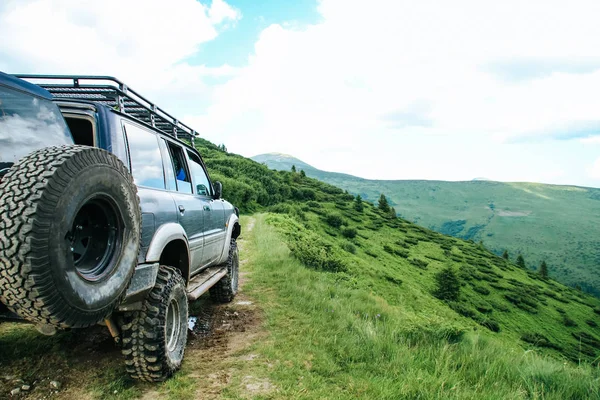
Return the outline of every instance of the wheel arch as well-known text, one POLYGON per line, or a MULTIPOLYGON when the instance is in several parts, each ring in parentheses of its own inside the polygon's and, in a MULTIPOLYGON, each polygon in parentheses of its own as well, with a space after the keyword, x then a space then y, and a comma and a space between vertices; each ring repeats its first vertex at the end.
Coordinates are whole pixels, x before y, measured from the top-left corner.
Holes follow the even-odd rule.
POLYGON ((163 225, 156 231, 148 249, 146 256, 146 263, 158 262, 162 265, 170 266, 179 270, 187 284, 190 277, 190 254, 187 236, 181 225, 174 223, 169 223, 163 225))

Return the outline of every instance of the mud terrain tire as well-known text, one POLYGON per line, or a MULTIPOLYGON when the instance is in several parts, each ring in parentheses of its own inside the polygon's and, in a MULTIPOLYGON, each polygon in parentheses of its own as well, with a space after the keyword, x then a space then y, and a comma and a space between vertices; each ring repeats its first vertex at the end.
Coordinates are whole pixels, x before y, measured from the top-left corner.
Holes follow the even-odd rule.
POLYGON ((129 312, 123 315, 121 328, 123 343, 122 352, 126 359, 126 367, 127 371, 133 379, 151 382, 158 382, 166 380, 181 367, 187 340, 188 318, 188 305, 185 282, 179 271, 167 266, 160 266, 154 288, 148 293, 143 303, 141 311, 129 312))
POLYGON ((13 166, 0 183, 0 299, 9 309, 25 319, 40 325, 50 325, 61 328, 78 328, 93 325, 109 316, 125 294, 136 264, 140 241, 141 214, 137 189, 128 170, 116 156, 101 149, 84 146, 63 146, 45 148, 32 153, 13 166))
POLYGON ((227 270, 227 274, 216 283, 210 290, 210 296, 213 301, 220 303, 228 303, 233 300, 238 291, 239 273, 239 254, 236 241, 235 239, 231 239, 228 259, 226 264, 227 270))

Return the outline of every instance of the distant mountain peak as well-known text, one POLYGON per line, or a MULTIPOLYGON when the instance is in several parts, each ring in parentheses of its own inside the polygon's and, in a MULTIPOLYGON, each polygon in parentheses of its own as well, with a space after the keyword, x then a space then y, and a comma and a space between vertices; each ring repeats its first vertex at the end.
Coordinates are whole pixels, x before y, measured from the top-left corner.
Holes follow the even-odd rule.
POLYGON ((473 178, 472 181, 491 181, 491 179, 484 177, 475 177, 477 178, 473 178))

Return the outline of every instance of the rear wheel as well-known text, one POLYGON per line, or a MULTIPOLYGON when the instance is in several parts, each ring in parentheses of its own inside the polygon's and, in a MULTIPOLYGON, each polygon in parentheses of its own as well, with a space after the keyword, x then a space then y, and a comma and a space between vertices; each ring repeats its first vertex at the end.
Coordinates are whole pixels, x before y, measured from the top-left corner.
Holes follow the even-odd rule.
POLYGON ((178 271, 170 267, 160 266, 155 286, 148 294, 143 302, 142 310, 124 314, 121 328, 123 343, 123 353, 126 358, 126 369, 132 378, 150 382, 164 381, 181 367, 187 340, 188 318, 188 304, 184 280, 178 271))
POLYGON ((140 240, 141 213, 136 188, 127 169, 115 155, 101 149, 83 146, 48 147, 32 153, 11 167, 0 183, 0 300, 19 316, 34 323, 64 328, 77 328, 93 325, 109 316, 123 297, 135 268, 140 240))

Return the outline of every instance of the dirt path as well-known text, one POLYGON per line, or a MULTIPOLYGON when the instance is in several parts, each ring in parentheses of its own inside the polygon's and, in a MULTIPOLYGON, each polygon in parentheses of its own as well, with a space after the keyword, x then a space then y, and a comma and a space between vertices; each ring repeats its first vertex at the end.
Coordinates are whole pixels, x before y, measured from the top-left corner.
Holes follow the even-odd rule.
MULTIPOLYGON (((244 228, 242 235, 238 241, 240 252, 240 286, 238 294, 232 303, 224 305, 213 304, 203 299, 190 307, 193 311, 189 314, 198 317, 196 325, 189 336, 183 370, 187 377, 193 379, 195 388, 195 398, 202 399, 219 399, 223 390, 231 384, 235 372, 233 367, 240 362, 252 362, 257 356, 244 351, 266 334, 261 328, 261 312, 252 299, 245 294, 244 286, 248 279, 248 272, 245 268, 248 262, 247 250, 248 244, 245 238, 253 229, 255 221, 252 217, 244 228)), ((243 382, 249 390, 249 394, 261 390, 269 384, 262 381, 255 381, 249 377, 244 377, 243 382)), ((148 400, 163 398, 165 394, 163 390, 156 390, 148 388, 141 399, 148 400)))
POLYGON ((122 355, 105 328, 99 326, 52 337, 41 337, 28 326, 9 324, 0 327, 0 398, 31 399, 77 399, 112 398, 121 395, 126 398, 127 390, 141 391, 144 399, 179 398, 175 390, 170 393, 171 385, 176 389, 183 385, 188 398, 219 399, 224 389, 231 385, 241 385, 250 397, 272 388, 267 381, 247 376, 241 378, 235 374, 241 363, 255 362, 258 356, 248 352, 248 348, 266 335, 261 323, 262 317, 260 309, 246 293, 244 288, 248 280, 248 237, 254 226, 255 218, 249 218, 238 241, 240 252, 240 290, 234 301, 226 305, 213 304, 206 295, 190 305, 190 316, 197 318, 194 327, 190 332, 182 371, 166 384, 159 385, 132 383, 122 378, 122 355), (9 392, 24 384, 29 389, 13 396, 9 392), (35 346, 45 347, 43 351, 30 351, 35 346), (58 389, 52 387, 53 380, 59 383, 58 389))

